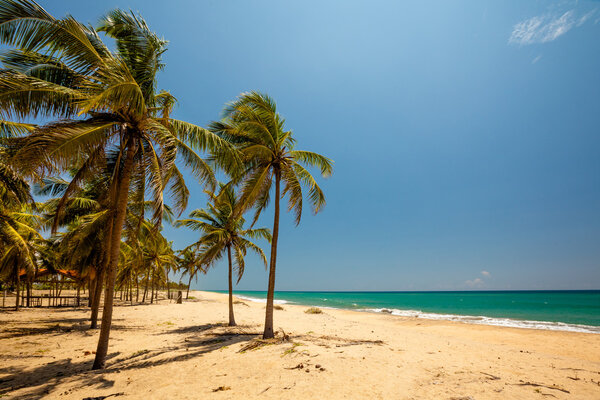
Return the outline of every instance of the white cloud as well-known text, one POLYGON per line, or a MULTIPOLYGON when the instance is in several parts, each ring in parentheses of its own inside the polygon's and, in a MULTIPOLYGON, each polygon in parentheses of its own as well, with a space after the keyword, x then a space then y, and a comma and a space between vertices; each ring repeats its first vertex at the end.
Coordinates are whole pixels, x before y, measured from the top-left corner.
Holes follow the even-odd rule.
POLYGON ((538 62, 542 57, 542 55, 539 55, 532 60, 532 64, 534 64, 538 62))
POLYGON ((578 27, 584 24, 587 20, 593 16, 596 11, 596 9, 595 9, 582 16, 577 22, 577 27, 578 27))
POLYGON ((527 45, 537 43, 544 43, 552 41, 563 35, 573 28, 583 25, 596 12, 596 8, 581 17, 577 17, 574 9, 565 12, 562 14, 536 16, 520 22, 515 25, 508 42, 512 44, 527 45))
POLYGON ((484 283, 482 279, 478 278, 474 278, 476 279, 465 281, 465 285, 470 288, 481 287, 483 284, 484 283))
POLYGON ((485 270, 484 270, 480 272, 482 273, 481 274, 486 277, 489 277, 491 275, 490 272, 489 272, 485 270))

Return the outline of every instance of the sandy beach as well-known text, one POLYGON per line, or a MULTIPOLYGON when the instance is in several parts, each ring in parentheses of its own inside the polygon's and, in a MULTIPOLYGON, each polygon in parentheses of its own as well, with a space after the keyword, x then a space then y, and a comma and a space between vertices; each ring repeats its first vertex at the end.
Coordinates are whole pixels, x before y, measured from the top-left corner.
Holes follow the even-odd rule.
POLYGON ((193 292, 194 299, 179 305, 166 301, 153 305, 122 305, 115 307, 107 370, 90 372, 99 330, 88 331, 88 309, 34 309, 0 312, 0 398, 17 399, 55 398, 59 399, 112 398, 151 399, 399 399, 600 399, 600 335, 486 326, 340 310, 324 309, 322 314, 307 314, 305 306, 284 305, 282 310, 275 310, 275 325, 280 333, 276 342, 259 342, 264 316, 264 304, 242 300, 235 305, 237 328, 225 327, 227 315, 226 295, 207 292, 193 292), (290 337, 282 341, 283 332, 290 337))

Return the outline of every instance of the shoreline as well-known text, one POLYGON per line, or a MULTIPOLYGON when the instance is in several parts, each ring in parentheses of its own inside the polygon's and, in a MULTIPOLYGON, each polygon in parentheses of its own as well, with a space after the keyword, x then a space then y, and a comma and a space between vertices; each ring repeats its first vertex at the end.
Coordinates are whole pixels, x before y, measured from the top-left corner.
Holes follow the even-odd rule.
MULTIPOLYGON (((548 331, 573 332, 595 334, 600 334, 600 326, 580 324, 573 324, 557 321, 549 321, 518 319, 506 317, 493 317, 482 315, 478 315, 425 312, 418 310, 390 308, 359 308, 323 306, 319 304, 303 303, 297 303, 293 301, 284 299, 275 299, 274 304, 285 305, 283 304, 324 308, 322 309, 341 310, 384 314, 388 314, 399 317, 412 318, 420 318, 428 320, 439 320, 456 322, 468 324, 502 327, 507 327, 521 329, 530 329, 548 331)), ((234 290, 234 296, 241 299, 258 303, 265 303, 266 299, 244 295, 237 295, 234 290)), ((352 293, 350 292, 311 292, 314 293, 352 293)), ((205 291, 211 293, 223 294, 223 291, 205 291)), ((372 292, 375 293, 396 293, 394 292, 372 292)), ((305 293, 298 291, 293 291, 293 293, 305 293)), ((455 293, 464 293, 462 292, 452 292, 455 293)))

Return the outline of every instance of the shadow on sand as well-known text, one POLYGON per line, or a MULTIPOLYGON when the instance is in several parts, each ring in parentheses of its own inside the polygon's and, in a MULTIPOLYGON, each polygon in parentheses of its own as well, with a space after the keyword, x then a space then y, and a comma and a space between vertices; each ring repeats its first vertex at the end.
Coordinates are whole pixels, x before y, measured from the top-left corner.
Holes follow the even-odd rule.
MULTIPOLYGON (((259 334, 249 331, 250 326, 229 327, 224 324, 206 324, 179 327, 162 332, 161 335, 179 335, 184 336, 174 345, 151 350, 144 350, 125 356, 119 353, 109 353, 106 369, 99 371, 91 371, 92 359, 75 363, 70 359, 62 359, 32 368, 24 367, 0 367, 0 398, 17 390, 27 389, 19 393, 19 399, 30 400, 37 399, 51 393, 58 384, 72 382, 66 393, 86 388, 108 389, 114 386, 114 380, 107 379, 111 373, 151 367, 184 361, 234 344, 251 340, 259 334)), ((86 330, 87 319, 73 318, 60 322, 58 330, 53 327, 36 329, 26 328, 11 328, 2 332, 2 338, 8 338, 31 334, 44 335, 55 335, 72 330, 86 330), (86 321, 86 326, 80 326, 81 320, 86 321)), ((134 328, 114 325, 116 329, 136 329, 134 328)), ((54 396, 62 393, 53 393, 54 396)))

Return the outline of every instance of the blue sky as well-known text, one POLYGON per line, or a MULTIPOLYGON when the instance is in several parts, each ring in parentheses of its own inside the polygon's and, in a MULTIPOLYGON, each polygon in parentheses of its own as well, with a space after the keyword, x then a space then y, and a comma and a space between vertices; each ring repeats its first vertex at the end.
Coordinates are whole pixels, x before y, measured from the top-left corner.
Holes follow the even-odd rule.
MULTIPOLYGON (((451 290, 474 289, 599 289, 600 279, 600 2, 588 1, 294 1, 186 1, 122 0, 100 1, 62 0, 41 3, 57 18, 67 13, 94 25, 102 14, 115 7, 139 11, 153 29, 170 41, 165 70, 159 77, 159 87, 169 90, 180 100, 174 116, 201 125, 218 118, 224 104, 248 89, 270 93, 298 141, 298 148, 320 152, 336 161, 333 178, 320 181, 329 201, 324 211, 315 217, 306 211, 300 226, 295 228, 291 214, 282 215, 276 289, 283 290, 451 290)), ((267 274, 256 258, 249 257, 245 275, 237 288, 265 290, 267 274)), ((226 288, 226 269, 219 265, 198 280, 197 288, 218 289, 226 288)), ((192 242, 197 234, 181 229, 166 228, 166 235, 181 249, 192 242)), ((189 178, 191 197, 189 210, 205 206, 201 188, 189 178)), ((272 208, 261 219, 259 225, 272 227, 272 208)))

